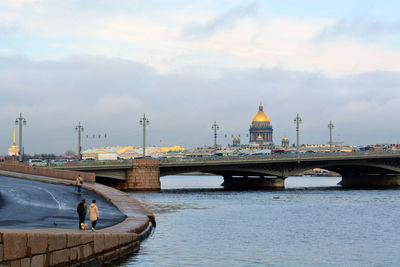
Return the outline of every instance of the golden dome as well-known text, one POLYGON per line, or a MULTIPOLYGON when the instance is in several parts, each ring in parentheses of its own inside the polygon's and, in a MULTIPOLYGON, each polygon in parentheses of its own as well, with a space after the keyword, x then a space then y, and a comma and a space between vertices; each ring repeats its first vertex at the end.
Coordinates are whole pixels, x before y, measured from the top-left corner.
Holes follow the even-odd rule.
POLYGON ((234 140, 239 140, 239 138, 240 137, 236 136, 235 135, 234 140))
POLYGON ((283 139, 284 140, 288 140, 288 139, 285 135, 283 139))
POLYGON ((268 115, 265 114, 263 110, 263 106, 264 105, 260 104, 258 113, 254 116, 252 122, 270 122, 270 120, 268 116, 268 115))

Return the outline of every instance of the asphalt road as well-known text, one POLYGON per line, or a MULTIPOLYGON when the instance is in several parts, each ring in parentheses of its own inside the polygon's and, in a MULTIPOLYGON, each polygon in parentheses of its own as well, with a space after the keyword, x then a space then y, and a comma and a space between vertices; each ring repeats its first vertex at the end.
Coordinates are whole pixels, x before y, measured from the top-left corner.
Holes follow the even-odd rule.
MULTIPOLYGON (((78 229, 78 216, 76 208, 82 197, 86 197, 88 208, 92 200, 95 199, 99 210, 99 219, 97 223, 96 229, 104 228, 118 223, 124 220, 125 216, 116 208, 108 202, 101 196, 91 191, 85 190, 81 193, 77 193, 74 186, 68 186, 52 184, 4 176, 0 176, 0 228, 55 228, 78 229)), ((87 213, 85 222, 88 222, 90 227, 89 215, 87 213)))

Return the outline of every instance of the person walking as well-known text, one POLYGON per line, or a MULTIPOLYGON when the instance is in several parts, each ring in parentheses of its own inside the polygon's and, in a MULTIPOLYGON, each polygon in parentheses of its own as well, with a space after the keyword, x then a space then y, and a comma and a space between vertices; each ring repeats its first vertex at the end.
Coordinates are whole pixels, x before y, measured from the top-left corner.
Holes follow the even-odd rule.
POLYGON ((79 174, 78 177, 76 179, 76 184, 75 184, 78 189, 78 192, 81 193, 81 189, 83 184, 83 179, 79 174))
POLYGON ((92 203, 89 208, 89 215, 92 225, 92 231, 95 231, 95 229, 99 215, 98 208, 96 204, 96 200, 93 200, 92 203))
POLYGON ((79 218, 79 229, 82 230, 84 225, 85 225, 84 220, 85 222, 85 217, 87 212, 87 208, 86 199, 87 198, 83 197, 80 203, 79 203, 77 207, 77 211, 79 218))

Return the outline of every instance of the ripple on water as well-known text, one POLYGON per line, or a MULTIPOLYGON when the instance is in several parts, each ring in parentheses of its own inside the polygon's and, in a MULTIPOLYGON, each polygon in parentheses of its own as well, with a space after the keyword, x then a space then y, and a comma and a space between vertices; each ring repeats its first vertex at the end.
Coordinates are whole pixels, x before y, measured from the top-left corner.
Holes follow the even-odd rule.
MULTIPOLYGON (((189 189, 165 190, 161 193, 135 194, 134 196, 153 208, 156 216, 157 226, 153 235, 142 243, 140 252, 129 257, 123 263, 114 266, 343 266, 400 266, 400 241, 399 222, 400 212, 400 190, 344 190, 336 185, 338 178, 299 178, 294 181, 288 181, 289 189, 277 191, 225 191, 218 188, 195 190, 189 189)), ((173 185, 184 183, 186 179, 177 177, 172 180, 173 185)))

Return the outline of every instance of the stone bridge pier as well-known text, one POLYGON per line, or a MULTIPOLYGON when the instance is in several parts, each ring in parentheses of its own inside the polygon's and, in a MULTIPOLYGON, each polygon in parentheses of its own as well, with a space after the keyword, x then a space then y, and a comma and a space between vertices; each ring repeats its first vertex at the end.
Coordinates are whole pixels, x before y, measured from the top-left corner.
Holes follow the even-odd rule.
POLYGON ((343 180, 339 183, 344 187, 359 187, 382 188, 395 187, 400 186, 400 173, 399 164, 400 162, 396 161, 380 161, 382 162, 367 165, 365 164, 360 164, 356 166, 350 165, 334 166, 327 169, 330 169, 341 174, 343 180))
POLYGON ((241 176, 227 175, 223 175, 224 179, 222 186, 227 189, 247 189, 245 188, 252 189, 283 189, 285 185, 284 184, 286 177, 270 177, 266 178, 265 176, 261 175, 255 176, 257 175, 245 175, 241 176))
POLYGON ((339 183, 344 187, 360 187, 381 188, 385 188, 396 187, 400 186, 400 175, 392 174, 387 174, 383 175, 375 174, 369 175, 363 174, 365 175, 342 175, 342 181, 339 183))
POLYGON ((132 168, 126 169, 126 181, 116 182, 111 183, 110 185, 118 189, 127 190, 145 190, 156 191, 161 189, 160 176, 160 168, 158 159, 133 159, 132 163, 132 168))

